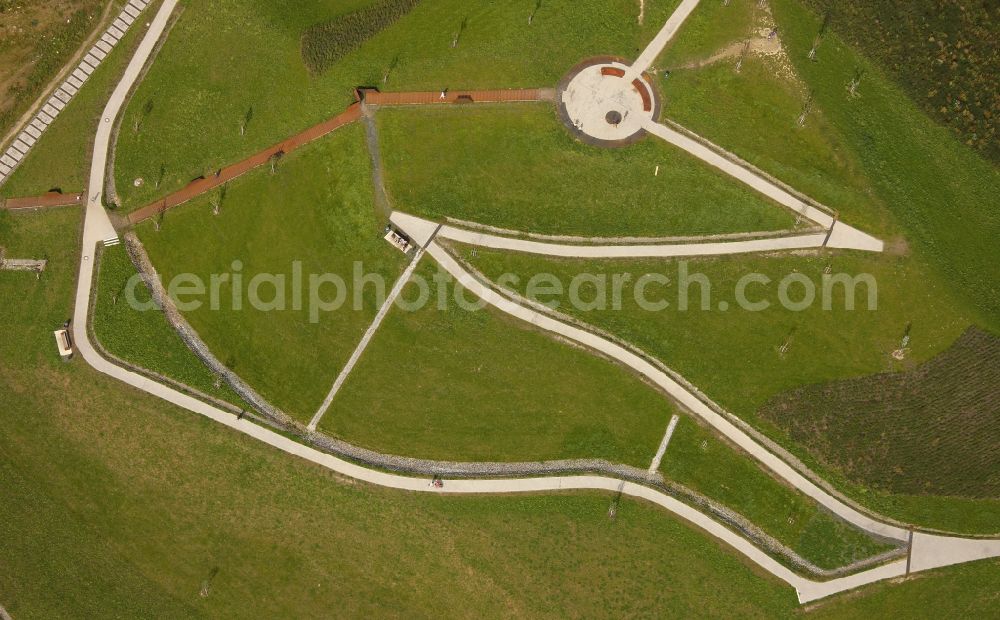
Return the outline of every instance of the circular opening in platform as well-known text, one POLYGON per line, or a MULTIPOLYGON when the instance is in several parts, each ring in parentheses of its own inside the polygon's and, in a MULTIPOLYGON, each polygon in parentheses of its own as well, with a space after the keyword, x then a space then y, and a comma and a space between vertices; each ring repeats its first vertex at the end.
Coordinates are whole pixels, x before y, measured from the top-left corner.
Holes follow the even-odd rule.
POLYGON ((621 113, 615 110, 610 110, 605 116, 605 120, 610 124, 615 126, 619 125, 623 121, 623 117, 621 113))

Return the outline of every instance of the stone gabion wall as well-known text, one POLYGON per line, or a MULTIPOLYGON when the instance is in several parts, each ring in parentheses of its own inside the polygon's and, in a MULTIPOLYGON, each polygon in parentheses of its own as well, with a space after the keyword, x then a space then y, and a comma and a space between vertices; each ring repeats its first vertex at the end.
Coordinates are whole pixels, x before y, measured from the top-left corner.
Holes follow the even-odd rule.
POLYGON ((208 366, 210 370, 218 375, 244 400, 265 418, 284 428, 293 428, 294 424, 287 414, 272 405, 219 360, 214 355, 208 347, 177 309, 167 294, 154 267, 150 262, 143 245, 131 230, 124 235, 125 246, 134 265, 146 284, 155 302, 162 310, 167 320, 190 349, 208 366))

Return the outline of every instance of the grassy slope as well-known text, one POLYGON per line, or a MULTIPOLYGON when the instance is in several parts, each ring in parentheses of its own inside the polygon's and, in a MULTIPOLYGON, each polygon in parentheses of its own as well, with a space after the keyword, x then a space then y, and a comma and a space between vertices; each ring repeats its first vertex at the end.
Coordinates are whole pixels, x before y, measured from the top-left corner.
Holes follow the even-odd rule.
MULTIPOLYGON (((718 2, 701 2, 684 22, 682 30, 670 41, 655 62, 654 66, 662 70, 670 70, 677 66, 706 59, 726 46, 747 37, 755 0, 730 0, 727 6, 722 0, 718 2)), ((664 90, 668 92, 672 91, 674 74, 669 77, 670 82, 664 90)))
MULTIPOLYGON (((66 193, 82 191, 86 185, 94 132, 102 109, 116 81, 120 76, 145 28, 130 28, 126 35, 93 73, 82 88, 45 132, 16 171, 0 188, 0 195, 5 197, 38 195, 57 187, 66 193)), ((140 18, 151 16, 160 3, 153 1, 140 18)))
POLYGON ((632 0, 546 0, 529 27, 527 20, 535 1, 497 2, 490 0, 431 0, 421 5, 317 78, 310 78, 300 56, 300 35, 306 27, 368 3, 357 0, 330 0, 297 4, 292 11, 262 0, 191 0, 124 115, 128 124, 150 100, 154 104, 139 133, 124 130, 119 140, 117 181, 127 208, 147 202, 157 192, 150 183, 136 189, 131 184, 134 177, 155 178, 162 163, 166 172, 161 192, 176 189, 195 177, 257 151, 336 113, 350 102, 354 86, 375 85, 388 90, 491 88, 555 86, 561 76, 584 57, 608 53, 634 57, 662 24, 677 0, 650 2, 644 27, 635 25, 639 6, 632 0), (239 136, 239 126, 251 106, 254 114, 245 136, 239 136), (466 17, 467 26, 456 49, 450 47, 453 35, 466 17), (399 59, 386 84, 381 80, 395 57, 399 59))
MULTIPOLYGON (((10 336, 0 340, 0 423, 0 599, 14 618, 103 616, 321 617, 334 608, 350 615, 394 615, 593 616, 595 608, 610 616, 677 616, 800 617, 791 590, 755 573, 727 550, 655 509, 625 500, 612 523, 607 520, 607 495, 440 498, 414 496, 350 483, 95 374, 79 361, 64 365, 55 356, 50 329, 71 313, 79 213, 71 209, 15 218, 0 211, 0 242, 19 255, 47 256, 53 261, 41 281, 28 274, 0 273, 0 329, 10 336), (214 573, 207 598, 198 596, 204 582, 214 573)), ((1000 563, 982 562, 928 573, 905 584, 882 584, 820 604, 819 615, 832 618, 865 617, 888 608, 905 610, 910 617, 979 616, 992 612, 1000 563)))
POLYGON ((692 488, 738 512, 762 529, 820 567, 833 568, 888 550, 891 546, 880 543, 861 531, 835 518, 799 493, 777 482, 760 468, 748 455, 735 450, 692 419, 685 417, 678 424, 659 468, 664 476, 692 488))
POLYGON ((0 100, 0 134, 6 134, 17 120, 42 93, 45 88, 67 63, 99 23, 104 2, 100 0, 79 0, 75 2, 43 3, 8 2, 0 2, 0 12, 5 13, 0 50, 0 84, 4 84, 4 92, 0 100), (16 75, 12 81, 7 80, 16 75))
MULTIPOLYGON (((689 310, 678 311, 678 263, 673 261, 564 261, 478 250, 476 257, 462 253, 492 279, 509 272, 520 277, 519 291, 534 273, 552 273, 566 285, 579 273, 604 274, 629 273, 634 281, 647 272, 666 274, 674 283, 666 287, 652 286, 648 293, 650 299, 664 297, 672 304, 662 313, 642 310, 627 288, 619 310, 576 311, 565 303, 559 308, 634 344, 666 363, 717 402, 771 435, 807 461, 812 460, 772 425, 757 418, 756 411, 769 398, 793 387, 905 367, 945 350, 969 322, 963 308, 949 301, 947 285, 933 280, 912 258, 848 253, 818 257, 785 257, 753 256, 687 261, 688 272, 705 274, 712 284, 709 310, 701 310, 699 285, 691 284, 689 310), (837 288, 828 312, 818 303, 800 313, 784 309, 778 304, 777 282, 794 271, 805 275, 821 289, 822 271, 830 264, 834 273, 872 273, 878 284, 878 310, 865 311, 865 295, 857 294, 857 310, 845 311, 842 288, 837 288), (760 312, 741 310, 734 302, 735 282, 750 272, 770 276, 771 285, 753 285, 748 290, 749 299, 770 301, 772 307, 760 312), (888 354, 898 347, 907 323, 912 323, 910 359, 903 365, 893 362, 888 354), (728 311, 717 310, 720 300, 731 304, 728 311), (790 339, 786 354, 780 355, 779 348, 790 339)), ((840 487, 878 510, 924 525, 974 532, 995 532, 1000 502, 923 497, 889 496, 839 480, 840 487)))
POLYGON ((387 183, 399 209, 439 219, 449 216, 511 229, 543 233, 609 236, 636 235, 659 236, 737 232, 790 228, 794 222, 792 214, 673 147, 651 139, 625 149, 599 149, 573 140, 549 104, 476 108, 446 109, 384 109, 378 115, 387 183))
MULTIPOLYGON (((451 300, 455 283, 446 285, 447 305, 442 311, 435 307, 440 288, 431 279, 437 271, 432 262, 421 266, 415 274, 430 282, 431 304, 417 311, 392 310, 325 417, 321 429, 358 445, 386 452, 433 459, 510 461, 567 458, 603 458, 640 467, 647 467, 674 407, 667 400, 617 366, 531 330, 529 326, 491 310, 473 311, 461 309, 451 300)), ((412 282, 404 291, 404 299, 418 298, 412 282)))
POLYGON ((934 123, 877 69, 842 43, 833 33, 826 34, 821 60, 812 63, 805 59, 819 25, 819 18, 791 0, 775 0, 772 6, 794 65, 815 94, 816 101, 833 124, 840 129, 849 147, 855 151, 880 196, 900 222, 915 252, 923 255, 950 284, 952 292, 977 310, 977 321, 995 331, 1000 329, 1000 289, 995 285, 1000 275, 1000 212, 994 207, 1000 188, 1000 171, 955 139, 949 130, 934 123), (866 71, 859 98, 850 99, 845 90, 856 66, 866 71))
POLYGON ((796 122, 807 96, 804 87, 781 76, 772 61, 749 55, 740 73, 735 73, 731 62, 720 62, 700 69, 674 71, 664 89, 668 101, 663 114, 731 151, 816 200, 839 211, 845 222, 877 235, 895 236, 898 231, 852 151, 821 109, 811 111, 804 127, 799 127, 796 122))
MULTIPOLYGON (((397 308, 386 320, 321 423, 321 430, 350 442, 383 452, 443 460, 526 460, 598 457, 643 468, 650 462, 674 406, 621 369, 586 352, 575 350, 528 329, 524 324, 492 310, 473 312, 459 308, 450 301, 454 284, 447 285, 448 309, 429 307, 412 313, 397 308)), ((883 548, 863 534, 843 525, 817 509, 814 503, 776 481, 687 418, 675 437, 662 469, 665 474, 747 516, 760 527, 817 564, 832 568, 872 554, 883 548), (704 440, 712 443, 712 453, 708 458, 694 445, 704 440)), ((425 264, 416 273, 430 283, 436 269, 425 264)), ((404 291, 405 300, 418 297, 413 284, 404 291)), ((439 287, 431 283, 429 299, 437 299, 439 287)))
MULTIPOLYGON (((102 251, 93 318, 94 332, 98 340, 108 352, 126 361, 176 380, 204 393, 244 407, 241 399, 224 383, 216 387, 217 377, 188 348, 172 328, 158 309, 139 311, 130 304, 126 291, 129 279, 137 275, 124 246, 115 246, 102 251)), ((150 297, 144 284, 139 283, 135 289, 135 299, 140 303, 149 303, 150 297)))
POLYGON ((0 512, 0 600, 13 617, 321 617, 334 608, 347 615, 591 615, 596 607, 611 615, 689 615, 697 612, 767 618, 789 613, 795 604, 791 590, 748 569, 735 555, 658 510, 623 500, 614 523, 607 519, 609 495, 440 498, 400 493, 351 483, 114 382, 77 361, 64 365, 55 355, 50 329, 71 312, 79 212, 68 210, 15 219, 0 212, 0 241, 19 255, 47 255, 53 261, 41 281, 30 274, 0 273, 0 330, 10 336, 0 340, 0 512), (719 593, 705 600, 698 594, 706 584, 718 583, 719 593), (206 581, 211 581, 207 598, 198 594, 206 581))
MULTIPOLYGON (((400 273, 403 257, 381 239, 381 225, 373 216, 369 159, 364 155, 363 128, 352 124, 284 158, 273 176, 266 165, 231 183, 219 216, 213 216, 210 201, 218 199, 218 190, 166 214, 160 232, 150 222, 140 226, 139 233, 154 264, 166 283, 179 273, 194 273, 208 283, 212 274, 231 273, 234 260, 242 261, 243 290, 247 291, 251 280, 258 273, 285 274, 286 310, 254 311, 243 294, 243 310, 233 310, 231 284, 220 286, 220 310, 211 310, 209 302, 185 315, 215 354, 277 406, 307 421, 319 404, 377 310, 373 286, 364 287, 358 312, 351 309, 355 293, 350 285, 355 261, 362 261, 365 272, 378 273, 390 284, 400 273), (309 274, 338 274, 348 285, 346 303, 339 311, 319 313, 317 324, 309 321, 309 274), (293 309, 292 261, 301 261, 303 277, 302 310, 293 309)), ((323 299, 333 299, 333 286, 323 286, 323 299)), ((272 286, 261 287, 262 300, 270 299, 272 286)))

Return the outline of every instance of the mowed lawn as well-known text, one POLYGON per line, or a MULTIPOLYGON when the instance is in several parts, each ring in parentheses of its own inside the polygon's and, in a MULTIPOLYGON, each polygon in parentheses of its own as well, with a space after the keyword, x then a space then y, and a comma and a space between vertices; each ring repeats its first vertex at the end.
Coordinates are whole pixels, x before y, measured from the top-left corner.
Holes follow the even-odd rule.
MULTIPOLYGON (((675 407, 662 395, 616 365, 532 329, 528 325, 492 309, 466 310, 454 303, 456 283, 436 281, 437 265, 429 258, 414 274, 428 283, 429 305, 415 310, 396 307, 385 320, 323 419, 319 429, 352 443, 382 452, 429 459, 484 461, 516 461, 569 458, 601 458, 647 468, 675 407), (447 296, 439 310, 439 295, 447 296)), ((403 291, 403 300, 417 301, 419 288, 411 281, 403 291)), ((471 294, 460 288, 465 299, 474 300, 471 294)))
POLYGON ((875 190, 860 162, 839 131, 819 106, 814 105, 802 127, 796 123, 809 95, 808 87, 797 79, 792 79, 777 61, 749 55, 739 73, 734 71, 732 58, 698 69, 674 70, 662 87, 667 101, 663 115, 729 150, 780 180, 838 212, 844 221, 874 235, 891 238, 899 234, 898 225, 875 190))
MULTIPOLYGON (((354 484, 94 373, 79 360, 65 365, 56 355, 50 332, 70 315, 78 252, 79 210, 61 210, 19 217, 0 211, 0 243, 17 256, 47 256, 51 261, 44 277, 0 271, 0 424, 0 601, 14 618, 145 617, 317 617, 337 608, 347 615, 393 615, 590 616, 596 610, 616 616, 677 616, 799 617, 793 590, 752 569, 737 555, 658 509, 624 499, 613 522, 606 516, 612 497, 601 494, 537 496, 427 497, 354 484)), ((813 614, 831 618, 866 617, 890 606, 911 617, 984 616, 993 609, 1000 564, 992 560, 935 571, 902 584, 884 583, 824 602, 813 614)))
POLYGON ((772 7, 793 63, 814 93, 816 103, 843 134, 848 147, 855 153, 880 198, 888 205, 902 228, 914 254, 921 255, 948 285, 951 293, 975 312, 975 322, 996 332, 1000 327, 1000 289, 996 286, 1000 273, 1000 218, 996 207, 1000 186, 1000 170, 956 139, 952 132, 926 117, 900 88, 888 81, 877 67, 871 65, 830 32, 824 38, 822 59, 811 63, 806 58, 821 19, 793 0, 775 0, 772 7), (865 73, 857 98, 849 98, 845 90, 857 68, 865 73))
MULTIPOLYGON (((574 309, 566 296, 539 296, 539 301, 560 300, 559 309, 640 347, 685 377, 713 400, 770 435, 855 498, 874 509, 923 525, 972 533, 995 533, 1000 501, 886 494, 853 484, 819 464, 775 426, 757 415, 758 409, 772 397, 800 386, 908 368, 948 348, 970 322, 968 310, 950 297, 950 288, 913 257, 848 253, 813 256, 744 256, 680 261, 634 260, 588 261, 547 259, 523 254, 506 254, 478 248, 474 257, 468 247, 460 247, 459 253, 495 281, 506 273, 519 278, 503 283, 524 294, 529 278, 541 273, 555 275, 565 291, 580 273, 610 278, 615 274, 628 274, 633 284, 646 274, 661 274, 671 279, 668 285, 650 284, 644 293, 651 302, 667 301, 669 306, 661 310, 645 310, 637 303, 633 286, 624 287, 619 310, 614 308, 611 285, 605 286, 608 301, 606 309, 574 309), (823 308, 823 274, 829 265, 832 274, 871 275, 877 286, 877 307, 870 312, 866 284, 856 286, 854 310, 847 310, 843 285, 832 287, 829 311, 823 308), (779 295, 780 281, 789 276, 808 279, 815 286, 815 303, 800 311, 783 308, 779 295), (737 283, 748 274, 766 277, 769 284, 753 283, 744 290, 748 301, 769 303, 769 307, 759 311, 741 308, 736 299, 737 283), (908 356, 900 363, 889 355, 899 347, 909 324, 910 336, 908 356), (681 310, 681 263, 690 275, 687 310, 681 310), (705 295, 697 276, 701 273, 711 285, 705 295)), ((803 299, 804 284, 789 284, 788 297, 795 302, 803 299)), ((595 285, 583 284, 579 297, 585 301, 597 300, 595 285)))
POLYGON ((137 207, 196 178, 258 151, 339 112, 353 100, 353 88, 373 85, 385 90, 419 90, 554 87, 562 76, 583 59, 604 53, 636 58, 679 1, 649 0, 643 25, 638 24, 639 5, 633 0, 547 0, 536 10, 536 1, 496 2, 492 0, 423 0, 408 14, 318 76, 309 76, 300 54, 301 35, 306 28, 374 3, 370 0, 329 0, 296 3, 292 8, 263 0, 190 0, 152 66, 124 112, 125 124, 118 141, 116 176, 118 188, 127 208, 137 207), (134 178, 157 179, 162 165, 163 183, 132 186, 134 178), (252 108, 251 119, 243 136, 239 128, 252 108), (141 119, 140 131, 132 131, 132 121, 141 119), (452 48, 453 37, 461 30, 460 42, 452 48))
POLYGON ((563 125, 551 104, 517 104, 452 108, 382 108, 377 115, 387 186, 397 209, 439 220, 449 217, 525 232, 588 236, 675 236, 787 229, 794 226, 792 213, 676 148, 651 137, 623 149, 603 149, 575 141, 563 125))
POLYGON ((0 210, 0 242, 16 256, 46 256, 52 261, 40 281, 33 274, 0 272, 0 403, 0 602, 14 618, 147 617, 321 617, 334 608, 347 615, 590 615, 595 608, 630 617, 703 612, 764 618, 791 613, 796 605, 792 589, 751 569, 740 557, 660 510, 625 498, 613 522, 606 516, 612 495, 436 497, 403 493, 351 482, 95 373, 79 359, 67 364, 58 360, 51 333, 71 312, 78 253, 79 211, 71 208, 41 215, 11 216, 0 210), (704 602, 701 589, 715 582, 722 593, 704 602))
POLYGON ((375 314, 379 302, 374 285, 354 287, 354 270, 379 276, 388 288, 401 272, 404 257, 381 238, 382 224, 374 215, 370 166, 364 147, 363 128, 351 124, 283 158, 273 174, 267 164, 230 183, 223 199, 219 189, 165 213, 158 232, 152 220, 139 225, 138 233, 166 285, 178 274, 196 274, 209 290, 212 274, 242 275, 240 287, 231 282, 219 284, 218 309, 212 309, 209 296, 201 296, 202 306, 184 313, 215 355, 275 405, 301 420, 309 420, 375 314), (309 285, 312 274, 323 279, 327 273, 343 279, 343 305, 333 312, 310 302, 313 289, 323 301, 335 301, 338 288, 332 284, 309 285), (259 284, 259 297, 264 306, 250 304, 250 282, 261 273, 284 277, 283 292, 276 293, 275 284, 259 284), (301 290, 296 293, 294 269, 301 269, 301 290), (213 215, 213 204, 221 200, 220 215, 213 215), (238 309, 233 302, 235 288, 241 301, 238 309))
POLYGON ((138 275, 123 245, 102 249, 92 314, 93 332, 100 344, 111 354, 125 361, 180 382, 205 394, 242 407, 246 406, 240 398, 191 351, 167 321, 162 311, 152 306, 150 294, 144 283, 132 281, 138 275))
POLYGON ((679 420, 660 466, 660 472, 668 479, 685 485, 739 513, 762 530, 821 568, 835 568, 892 549, 891 545, 878 541, 863 531, 835 517, 810 499, 766 473, 752 457, 732 447, 709 429, 689 417, 684 417, 679 420))

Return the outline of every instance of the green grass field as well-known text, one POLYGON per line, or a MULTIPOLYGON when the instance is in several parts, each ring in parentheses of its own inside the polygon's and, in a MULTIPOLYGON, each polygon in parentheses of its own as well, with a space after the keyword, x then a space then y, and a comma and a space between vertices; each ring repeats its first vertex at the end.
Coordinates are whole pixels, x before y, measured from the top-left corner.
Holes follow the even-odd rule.
MULTIPOLYGON (((556 341, 493 309, 464 310, 452 302, 454 282, 444 287, 449 303, 444 311, 432 306, 411 312, 397 307, 386 320, 322 420, 320 430, 354 444, 384 452, 422 458, 450 460, 507 461, 570 458, 602 458, 643 468, 649 464, 674 408, 668 400, 615 365, 556 341)), ((660 470, 667 476, 743 514, 767 532, 821 567, 834 568, 876 553, 884 548, 862 533, 831 518, 808 499, 775 481, 744 455, 739 454, 685 417, 660 470), (709 455, 697 447, 703 441, 712 443, 709 455)), ((430 300, 437 300, 442 286, 434 281, 435 267, 426 263, 415 273, 429 284, 430 300)), ((418 299, 418 289, 412 282, 404 291, 404 300, 418 299)))
MULTIPOLYGON (((278 407, 301 420, 309 420, 377 310, 375 288, 370 284, 357 291, 352 283, 356 261, 363 273, 379 274, 390 287, 401 271, 404 257, 381 238, 382 223, 374 217, 370 170, 361 126, 352 124, 285 157, 272 175, 267 165, 231 182, 217 216, 213 214, 212 201, 219 202, 219 189, 165 214, 159 232, 154 221, 143 223, 137 230, 155 267, 168 284, 177 274, 194 273, 208 286, 213 274, 242 273, 240 309, 234 309, 232 281, 219 285, 219 308, 214 311, 206 297, 203 305, 184 314, 218 358, 278 407), (310 275, 335 274, 344 280, 345 304, 336 312, 317 311, 314 323, 310 311, 310 275), (260 284, 260 300, 267 303, 278 297, 284 301, 284 309, 256 310, 249 302, 250 281, 259 274, 281 274, 285 280, 283 295, 275 295, 273 284, 260 284), (301 296, 294 292, 294 263, 301 263, 301 296), (243 264, 239 271, 233 268, 234 260, 243 264), (359 302, 354 312, 355 294, 359 302)), ((336 296, 334 285, 317 285, 322 300, 333 300, 336 296)))
MULTIPOLYGON (((429 284, 431 304, 416 311, 393 308, 325 416, 319 429, 344 440, 379 451, 421 458, 468 461, 517 461, 569 458, 602 458, 641 467, 648 466, 674 408, 668 400, 619 367, 549 337, 512 318, 489 309, 474 311, 458 308, 453 300, 455 282, 442 286, 433 279, 438 270, 431 259, 414 273, 429 284), (438 309, 436 301, 441 293, 448 296, 446 307, 438 309)), ((419 292, 412 282, 403 290, 403 300, 416 300, 419 292)))
POLYGON ((488 0, 428 0, 315 78, 310 76, 300 56, 300 38, 305 28, 372 3, 361 0, 330 0, 298 4, 292 11, 258 0, 190 0, 150 71, 125 112, 126 122, 142 116, 141 131, 123 131, 118 143, 117 184, 127 208, 136 207, 203 174, 240 159, 340 112, 352 99, 354 87, 372 85, 387 90, 422 90, 490 88, 551 87, 582 58, 610 53, 634 58, 655 34, 678 0, 649 0, 644 26, 637 25, 638 5, 634 0, 545 0, 529 27, 528 18, 535 8, 535 1, 495 2, 488 0), (135 177, 156 178, 162 165, 166 173, 159 189, 148 183, 137 189, 131 185, 135 177), (457 47, 450 46, 463 21, 467 22, 457 47), (252 118, 243 136, 239 128, 252 107, 252 118), (141 114, 148 101, 154 106, 148 115, 141 114))
POLYGON ((814 199, 838 211, 845 222, 876 235, 895 236, 899 232, 852 150, 848 148, 837 127, 831 124, 821 109, 814 109, 807 118, 805 126, 798 126, 797 121, 808 94, 806 86, 783 76, 774 61, 751 55, 745 60, 740 74, 733 71, 733 61, 721 62, 698 69, 673 71, 662 89, 666 98, 663 115, 720 145, 814 199))
POLYGON ((891 545, 880 543, 863 532, 837 519, 796 491, 778 482, 759 467, 751 457, 729 446, 710 431, 689 417, 682 417, 661 462, 660 470, 666 478, 681 483, 738 512, 754 524, 821 568, 836 568, 890 549, 891 545))
MULTIPOLYGON (((26 158, 13 174, 0 188, 0 196, 9 197, 38 195, 58 187, 65 193, 80 192, 86 187, 94 133, 102 110, 110 93, 123 71, 144 30, 138 27, 130 29, 36 143, 26 158)), ((158 8, 159 2, 154 0, 141 16, 147 18, 158 8)))
MULTIPOLYGON (((671 70, 678 66, 693 62, 702 61, 727 46, 746 37, 753 12, 754 0, 731 0, 727 3, 720 2, 700 2, 684 23, 682 27, 661 53, 654 64, 654 69, 671 70)), ((673 74, 667 86, 672 87, 673 74)), ((669 92, 673 88, 666 88, 663 90, 669 92)))
POLYGON ((1000 338, 971 327, 948 349, 911 371, 887 373, 808 386, 774 397, 758 413, 786 431, 797 442, 807 447, 815 457, 854 481, 887 491, 915 495, 926 494, 986 499, 1000 497, 1000 423, 1000 338))
MULTIPOLYGON (((136 272, 123 245, 103 249, 100 259, 100 269, 92 318, 94 334, 105 350, 123 360, 180 382, 206 394, 242 407, 246 406, 239 397, 198 359, 179 337, 159 309, 139 310, 129 302, 129 282, 136 272)), ((134 289, 134 299, 142 305, 150 302, 150 294, 141 281, 134 289)))
POLYGON ((793 214, 672 146, 650 139, 624 149, 602 149, 583 144, 573 139, 548 103, 468 108, 381 109, 377 115, 388 190, 399 210, 438 219, 450 217, 527 232, 592 236, 674 236, 786 229, 794 226, 793 214))
MULTIPOLYGON (((747 256, 686 261, 688 274, 704 274, 711 284, 708 296, 702 294, 702 286, 694 282, 688 286, 688 310, 680 311, 679 262, 647 260, 625 261, 590 261, 558 260, 478 249, 474 258, 467 247, 459 252, 493 280, 508 272, 519 279, 508 283, 522 294, 529 279, 540 272, 555 275, 565 290, 580 273, 603 275, 630 274, 632 283, 648 272, 666 275, 672 282, 669 286, 651 285, 645 294, 653 301, 666 300, 670 305, 661 311, 646 311, 636 301, 633 288, 625 288, 620 309, 613 309, 609 284, 607 309, 575 310, 563 295, 559 309, 634 344, 680 373, 716 402, 758 427, 811 464, 816 462, 772 424, 757 415, 757 410, 771 397, 800 386, 908 367, 947 348, 970 322, 961 306, 949 300, 949 287, 932 279, 914 258, 856 253, 815 256, 747 256), (854 311, 845 309, 844 288, 838 285, 829 297, 831 310, 822 309, 822 276, 828 264, 834 273, 871 274, 878 286, 877 311, 868 311, 865 285, 858 287, 854 311), (794 272, 809 279, 816 286, 817 302, 807 309, 797 312, 781 307, 778 293, 780 280, 794 272), (763 311, 744 310, 736 303, 736 285, 743 276, 755 273, 770 277, 770 285, 754 284, 745 289, 749 301, 767 301, 771 306, 763 311), (889 354, 898 347, 908 323, 912 325, 909 358, 896 363, 889 354), (702 299, 709 301, 709 309, 701 310, 702 299), (726 311, 719 310, 720 301, 730 305, 726 311)), ((995 531, 1000 502, 886 495, 848 482, 834 472, 823 471, 851 495, 874 508, 923 525, 982 533, 995 531)), ((591 301, 595 287, 585 284, 579 297, 591 301)), ((791 287, 789 296, 798 301, 801 288, 791 287)))
POLYGON ((828 120, 842 132, 846 145, 857 154, 862 170, 869 176, 878 196, 887 204, 902 228, 914 254, 920 254, 950 286, 951 293, 976 311, 976 323, 1000 331, 1000 290, 996 286, 1000 256, 1000 244, 994 242, 1000 233, 1000 219, 994 206, 1000 187, 1000 169, 990 164, 925 115, 875 67, 856 54, 831 32, 824 39, 822 60, 810 63, 806 57, 821 20, 794 0, 774 0, 773 9, 793 64, 814 93, 816 102, 828 120), (846 89, 856 67, 865 70, 865 78, 856 98, 849 98, 846 89))
MULTIPOLYGON (((0 385, 0 424, 0 600, 14 618, 104 616, 208 617, 323 616, 333 607, 348 614, 415 615, 566 616, 677 616, 802 617, 791 590, 752 570, 730 551, 658 510, 625 499, 612 523, 607 517, 609 495, 437 498, 387 491, 349 482, 98 375, 79 361, 60 363, 50 334, 71 312, 80 218, 78 210, 62 210, 18 217, 0 211, 0 242, 16 256, 45 256, 51 261, 45 275, 0 272, 0 385)), ((880 584, 818 604, 810 614, 832 618, 867 617, 890 606, 912 618, 991 614, 1000 564, 993 560, 922 574, 903 584, 880 584)))

